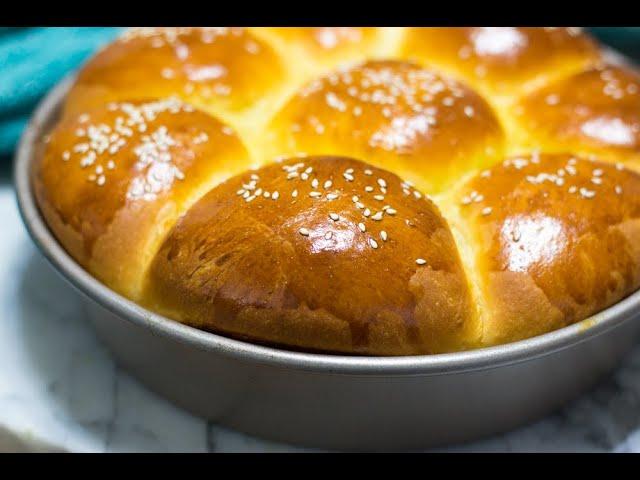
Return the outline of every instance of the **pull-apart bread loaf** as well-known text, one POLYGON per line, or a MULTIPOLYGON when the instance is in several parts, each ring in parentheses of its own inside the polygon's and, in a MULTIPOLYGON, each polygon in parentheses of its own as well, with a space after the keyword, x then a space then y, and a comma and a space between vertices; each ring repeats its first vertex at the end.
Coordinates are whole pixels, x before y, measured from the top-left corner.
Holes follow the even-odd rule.
POLYGON ((640 284, 640 74, 630 66, 611 65, 597 43, 577 28, 370 28, 348 27, 260 28, 186 27, 131 29, 85 64, 69 94, 59 122, 45 142, 33 172, 34 189, 42 212, 54 234, 72 257, 110 288, 148 308, 184 324, 252 342, 305 351, 370 355, 413 355, 459 351, 521 340, 579 322, 632 294, 640 284))

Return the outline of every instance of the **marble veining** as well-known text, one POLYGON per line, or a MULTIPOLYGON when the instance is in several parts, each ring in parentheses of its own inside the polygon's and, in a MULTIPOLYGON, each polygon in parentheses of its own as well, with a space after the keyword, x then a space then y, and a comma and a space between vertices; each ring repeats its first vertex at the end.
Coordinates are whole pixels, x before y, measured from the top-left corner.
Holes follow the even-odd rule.
MULTIPOLYGON (((29 239, 18 215, 13 192, 9 186, 0 186, 0 218, 4 219, 0 237, 0 258, 4 259, 0 273, 0 307, 3 313, 0 331, 0 451, 69 451, 92 452, 146 451, 157 452, 238 452, 261 451, 275 452, 304 451, 302 448, 269 442, 226 429, 186 413, 146 389, 115 364, 110 354, 100 343, 88 324, 80 295, 58 276, 37 251, 29 239)), ((640 346, 638 346, 615 373, 604 380, 596 389, 544 420, 512 432, 470 444, 448 447, 449 451, 553 451, 640 452, 640 346)))

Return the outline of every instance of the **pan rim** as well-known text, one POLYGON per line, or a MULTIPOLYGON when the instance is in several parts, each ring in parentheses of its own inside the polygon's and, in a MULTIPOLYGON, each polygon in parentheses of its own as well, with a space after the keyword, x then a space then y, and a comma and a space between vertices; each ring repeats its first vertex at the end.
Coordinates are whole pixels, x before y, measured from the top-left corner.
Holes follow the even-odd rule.
POLYGON ((640 314, 640 289, 617 303, 589 318, 558 330, 520 341, 462 352, 427 355, 395 357, 355 356, 298 352, 272 347, 258 345, 190 327, 148 310, 108 288, 72 259, 50 231, 41 215, 32 190, 30 175, 35 143, 40 137, 60 106, 75 77, 72 73, 56 85, 39 104, 21 138, 14 160, 14 184, 20 214, 30 236, 40 251, 56 271, 84 295, 119 317, 148 329, 150 333, 167 336, 186 345, 246 362, 257 363, 279 368, 329 374, 368 376, 427 376, 453 374, 494 368, 532 360, 573 346, 605 333, 640 314))

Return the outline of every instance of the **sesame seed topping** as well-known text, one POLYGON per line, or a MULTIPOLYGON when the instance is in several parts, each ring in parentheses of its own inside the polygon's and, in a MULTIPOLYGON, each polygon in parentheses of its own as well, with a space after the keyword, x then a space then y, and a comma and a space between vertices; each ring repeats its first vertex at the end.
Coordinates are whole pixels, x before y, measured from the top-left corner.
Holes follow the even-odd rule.
POLYGON ((579 191, 580 191, 580 194, 583 198, 588 199, 594 198, 597 192, 591 191, 583 187, 581 187, 579 191))
POLYGON ((280 195, 278 191, 276 191, 272 193, 271 197, 273 200, 277 200, 278 199, 280 195))
POLYGON ((340 216, 338 214, 334 213, 330 213, 329 216, 331 220, 336 221, 336 222, 340 220, 340 216))
POLYGON ((365 227, 364 223, 358 223, 358 227, 362 233, 366 232, 366 225, 365 227))
POLYGON ((309 194, 310 197, 315 198, 320 198, 322 195, 322 193, 318 191, 311 191, 309 194))
POLYGON ((332 193, 330 193, 326 195, 326 198, 329 200, 334 200, 338 198, 338 194, 332 193))
POLYGON ((369 208, 366 208, 363 213, 363 214, 365 217, 369 217, 371 214, 371 212, 369 208))
POLYGON ((298 196, 298 190, 296 189, 297 190, 293 190, 292 193, 292 197, 295 198, 298 196))
POLYGON ((373 171, 369 169, 365 169, 364 172, 364 174, 368 176, 372 176, 373 175, 373 171))
POLYGON ((333 236, 333 232, 329 231, 327 232, 326 232, 324 237, 326 240, 330 240, 333 236))
POLYGON ((379 194, 374 196, 374 199, 378 201, 384 201, 385 197, 386 196, 382 195, 379 194))
POLYGON ((426 260, 422 258, 419 258, 415 260, 416 264, 422 266, 426 265, 426 260))
POLYGON ((369 193, 374 191, 374 187, 370 186, 366 186, 364 191, 369 193))
POLYGON ((388 238, 387 232, 383 230, 380 233, 380 238, 384 241, 386 242, 388 238))
POLYGON ((333 183, 331 180, 327 180, 326 182, 325 180, 324 186, 323 184, 324 189, 328 189, 332 187, 333 183))
POLYGON ((384 179, 380 178, 377 181, 378 185, 383 188, 386 188, 387 186, 386 181, 384 179))
POLYGON ((380 211, 376 213, 371 217, 372 220, 377 221, 381 221, 383 218, 383 213, 380 211))
POLYGON ((391 208, 387 208, 385 212, 387 214, 391 216, 392 216, 396 215, 397 211, 395 209, 391 208))
POLYGON ((487 207, 483 209, 482 209, 481 213, 483 216, 487 216, 491 214, 492 213, 492 209, 491 207, 487 207))
POLYGON ((304 228, 300 228, 298 232, 299 232, 300 235, 307 237, 310 235, 310 231, 306 228, 302 227, 304 228))
POLYGON ((373 249, 377 249, 378 248, 378 244, 373 238, 369 238, 369 240, 368 240, 370 245, 373 249))

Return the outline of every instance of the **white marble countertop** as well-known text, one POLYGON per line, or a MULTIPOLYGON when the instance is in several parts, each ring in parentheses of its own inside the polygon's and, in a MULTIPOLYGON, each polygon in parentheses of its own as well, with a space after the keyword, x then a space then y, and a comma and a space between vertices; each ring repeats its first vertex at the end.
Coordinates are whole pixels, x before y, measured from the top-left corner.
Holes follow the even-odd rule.
MULTIPOLYGON (((118 367, 108 352, 98 341, 88 324, 78 294, 59 277, 37 251, 28 237, 19 217, 12 189, 5 183, 0 185, 0 266, 0 305, 3 315, 0 326, 0 451, 75 451, 90 452, 121 451, 184 452, 303 451, 300 448, 258 440, 223 428, 185 413, 147 390, 118 367)), ((535 424, 510 433, 471 444, 451 447, 447 450, 486 451, 605 451, 640 452, 640 345, 615 373, 603 381, 596 390, 574 402, 561 411, 535 424)))

